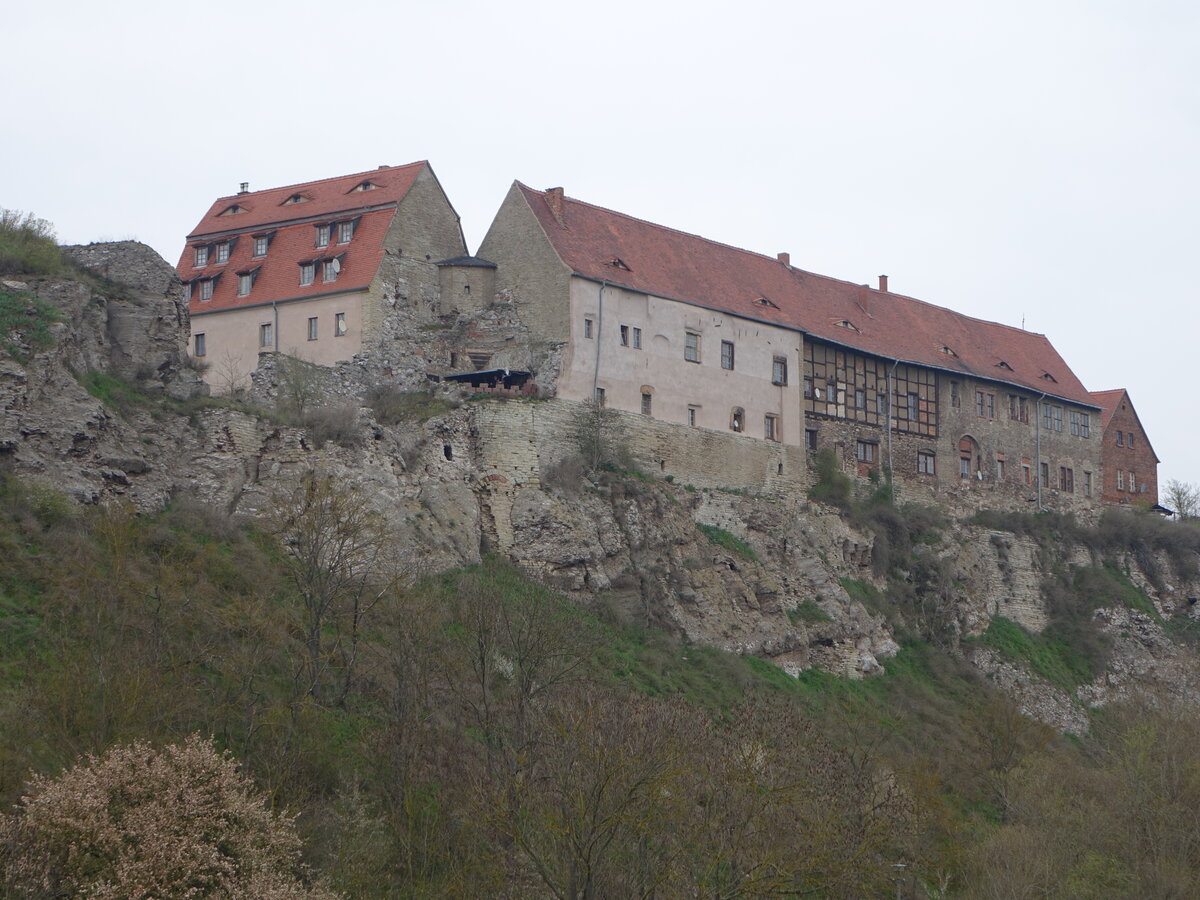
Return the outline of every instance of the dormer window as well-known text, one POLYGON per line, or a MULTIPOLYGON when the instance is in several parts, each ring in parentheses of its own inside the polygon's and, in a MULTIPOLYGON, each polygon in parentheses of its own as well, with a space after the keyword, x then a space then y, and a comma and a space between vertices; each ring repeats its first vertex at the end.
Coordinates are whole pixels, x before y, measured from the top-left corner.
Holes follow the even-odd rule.
POLYGON ((266 236, 255 236, 253 239, 253 257, 258 258, 265 257, 268 251, 270 239, 266 236))
POLYGON ((230 245, 227 241, 216 245, 215 250, 215 262, 218 264, 228 263, 230 251, 230 245))
POLYGON ((1045 371, 1041 377, 1043 379, 1053 383, 1057 383, 1057 382, 1053 375, 1045 371))
POLYGON ((952 357, 957 358, 958 354, 954 350, 948 346, 942 346, 939 350, 939 352, 945 355, 952 357))
POLYGON ((1004 369, 1008 371, 1013 371, 1012 367, 1005 361, 1001 359, 996 365, 996 367, 1004 369))
POLYGON ((315 246, 320 247, 325 247, 329 245, 331 237, 332 226, 328 224, 316 225, 316 235, 315 246))
POLYGON ((353 236, 355 228, 355 221, 349 221, 338 223, 338 243, 346 243, 350 242, 353 236))
POLYGON ((211 300, 213 296, 214 284, 214 280, 210 279, 206 279, 200 282, 200 300, 205 301, 211 300))
POLYGON ((779 309, 778 305, 766 297, 759 297, 754 301, 757 305, 770 308, 779 309))
POLYGON ((233 204, 222 211, 218 216, 225 216, 234 215, 246 212, 247 209, 237 204, 233 204))
POLYGON ((306 202, 310 199, 301 193, 296 193, 291 195, 286 199, 285 199, 281 205, 291 205, 306 202))
POLYGON ((378 189, 380 186, 369 181, 365 181, 356 185, 352 190, 352 192, 364 192, 378 189))
POLYGON ((299 285, 304 286, 313 284, 315 276, 315 262, 306 262, 300 264, 300 276, 299 285))
POLYGON ((845 328, 853 331, 857 333, 861 333, 859 328, 855 324, 848 320, 841 320, 841 321, 834 323, 839 327, 845 328))
POLYGON ((340 258, 336 258, 328 260, 323 263, 323 282, 332 282, 336 280, 341 270, 341 265, 340 258))
POLYGON ((260 270, 260 266, 255 268, 238 272, 238 296, 243 297, 249 295, 260 270))
POLYGON ((624 261, 617 257, 613 257, 605 264, 614 268, 626 271, 631 271, 631 269, 624 261))
POLYGON ((194 248, 195 257, 194 260, 194 266, 201 267, 207 265, 209 257, 209 249, 207 245, 203 246, 198 246, 194 248))

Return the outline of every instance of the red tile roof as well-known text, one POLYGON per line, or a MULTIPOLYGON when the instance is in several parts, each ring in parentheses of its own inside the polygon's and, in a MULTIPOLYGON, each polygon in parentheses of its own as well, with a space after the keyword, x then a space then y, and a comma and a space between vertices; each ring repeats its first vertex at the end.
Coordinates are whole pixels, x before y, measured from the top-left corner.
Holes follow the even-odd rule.
POLYGON ((426 161, 395 167, 388 167, 302 184, 286 186, 218 199, 189 236, 176 270, 181 278, 194 284, 189 309, 194 314, 329 293, 367 289, 372 282, 384 255, 383 242, 398 202, 407 194, 426 161), (340 256, 341 270, 335 282, 324 282, 318 265, 312 285, 300 286, 300 262, 340 256), (337 231, 334 227, 328 247, 315 247, 315 224, 353 219, 358 220, 351 242, 337 244, 337 231), (227 262, 218 265, 211 250, 207 266, 194 266, 195 247, 232 236, 236 241, 227 262), (258 269, 250 295, 238 297, 238 273, 258 269), (272 234, 266 257, 254 258, 254 234, 272 234), (199 280, 219 275, 210 301, 200 300, 199 280), (297 194, 311 198, 304 202, 288 204, 284 201, 297 194), (354 188, 366 181, 378 186, 374 189, 355 192, 354 188), (220 214, 235 204, 247 211, 229 215, 220 214))
POLYGON ((909 297, 875 290, 791 267, 779 260, 655 224, 553 193, 539 191, 517 183, 560 258, 579 275, 635 290, 804 331, 816 337, 881 356, 1006 383, 1091 406, 1096 403, 1044 335, 968 316, 909 297))
POLYGON ((1114 389, 1116 390, 1098 391, 1090 392, 1093 399, 1093 403, 1101 408, 1101 415, 1100 426, 1102 431, 1107 427, 1118 404, 1126 393, 1126 389, 1114 389))

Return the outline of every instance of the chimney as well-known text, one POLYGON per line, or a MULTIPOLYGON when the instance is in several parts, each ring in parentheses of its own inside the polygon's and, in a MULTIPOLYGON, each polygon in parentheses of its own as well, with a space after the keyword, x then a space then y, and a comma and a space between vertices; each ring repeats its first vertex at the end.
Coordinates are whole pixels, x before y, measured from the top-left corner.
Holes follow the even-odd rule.
POLYGON ((564 215, 564 189, 561 187, 554 187, 546 190, 544 195, 545 200, 559 226, 565 226, 564 215))
POLYGON ((244 194, 248 193, 249 183, 247 182, 241 182, 239 189, 239 194, 244 194))
POLYGON ((878 290, 881 292, 888 292, 888 276, 884 274, 878 275, 879 281, 879 285, 878 290))
POLYGON ((790 254, 786 252, 780 252, 777 255, 777 260, 790 269, 790 254))

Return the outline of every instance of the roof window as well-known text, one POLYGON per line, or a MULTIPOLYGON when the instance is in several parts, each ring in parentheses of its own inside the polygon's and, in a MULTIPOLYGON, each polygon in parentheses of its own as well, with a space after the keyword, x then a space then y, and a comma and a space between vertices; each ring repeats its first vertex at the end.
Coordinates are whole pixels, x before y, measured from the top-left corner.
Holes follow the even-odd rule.
POLYGON ((1042 379, 1047 380, 1053 383, 1057 383, 1057 381, 1051 373, 1045 372, 1041 377, 1042 379))
POLYGON ((352 188, 350 192, 364 192, 378 189, 380 186, 368 180, 359 183, 352 188))
POLYGON ((939 352, 945 355, 956 358, 959 356, 953 349, 948 346, 942 346, 939 350, 939 352))
POLYGON ((759 297, 754 301, 757 305, 770 308, 779 309, 778 305, 766 297, 759 297))
POLYGON ((218 214, 218 216, 223 216, 234 215, 247 212, 246 208, 237 204, 233 204, 228 207, 218 214))
POLYGON ((1012 367, 1005 361, 1001 360, 995 365, 998 367, 1009 371, 1013 371, 1012 367))
POLYGON ((283 201, 281 205, 291 205, 306 202, 311 198, 301 193, 296 193, 291 195, 283 201))
POLYGON ((852 322, 849 320, 845 319, 835 323, 837 327, 845 328, 853 331, 857 333, 861 333, 860 329, 852 322))
POLYGON ((604 264, 609 266, 626 271, 631 271, 631 269, 624 261, 617 257, 613 257, 604 264))

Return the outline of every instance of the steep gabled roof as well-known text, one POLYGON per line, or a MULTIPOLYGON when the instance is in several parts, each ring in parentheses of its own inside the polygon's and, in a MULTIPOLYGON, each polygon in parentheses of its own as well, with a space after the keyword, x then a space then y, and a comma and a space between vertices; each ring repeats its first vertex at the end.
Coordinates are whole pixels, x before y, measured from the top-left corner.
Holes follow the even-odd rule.
POLYGON ((1101 407, 1100 427, 1102 432, 1106 430, 1115 412, 1122 401, 1126 402, 1133 417, 1142 433, 1142 437, 1157 462, 1161 462, 1154 451, 1152 445, 1126 389, 1115 389, 1091 392, 1094 404, 1101 407))
POLYGON ((365 172, 223 197, 217 200, 188 236, 188 241, 235 230, 240 231, 293 220, 336 215, 364 208, 396 204, 407 194, 422 168, 429 164, 425 161, 392 167, 384 166, 365 172), (363 182, 375 185, 371 190, 355 190, 363 182), (302 202, 288 203, 293 196, 304 197, 302 202), (226 211, 236 206, 242 211, 230 214, 226 211))
POLYGON ((200 290, 193 290, 189 309, 195 314, 331 293, 368 289, 384 257, 384 240, 396 209, 428 164, 423 161, 396 167, 382 167, 370 171, 220 198, 215 202, 191 234, 178 262, 177 273, 186 282, 198 283, 206 279, 217 278, 211 301, 200 300, 200 290), (352 241, 339 245, 335 228, 328 247, 315 247, 315 225, 349 220, 356 221, 352 241), (337 257, 341 267, 336 282, 325 282, 319 265, 312 284, 300 285, 300 263, 337 257), (206 266, 194 266, 196 246, 234 241, 227 263, 217 263, 213 251, 206 266), (254 283, 249 296, 238 297, 238 273, 254 272, 254 283), (255 235, 270 236, 267 256, 258 258, 253 255, 255 235), (228 213, 234 205, 243 211, 228 213))
POLYGON ((802 330, 813 336, 881 356, 1014 385, 1092 407, 1094 401, 1045 336, 998 323, 976 319, 933 304, 800 270, 781 260, 723 244, 569 198, 557 191, 540 191, 516 183, 560 258, 579 276, 744 317, 802 330))

